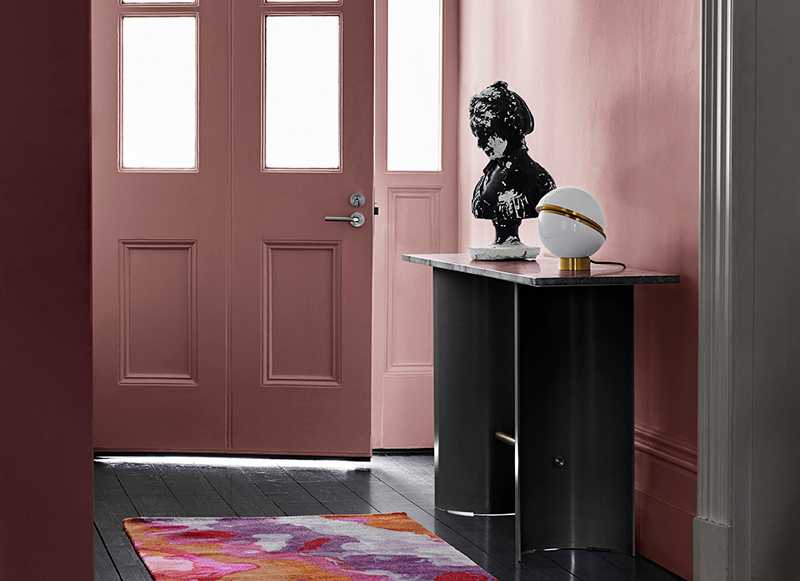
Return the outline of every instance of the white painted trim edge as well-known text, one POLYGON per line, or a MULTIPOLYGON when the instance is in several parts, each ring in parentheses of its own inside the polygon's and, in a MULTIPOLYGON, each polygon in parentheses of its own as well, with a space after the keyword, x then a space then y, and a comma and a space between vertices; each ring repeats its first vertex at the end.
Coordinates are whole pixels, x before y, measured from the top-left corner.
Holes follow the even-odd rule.
POLYGON ((703 60, 701 116, 701 136, 699 296, 698 431, 698 519, 726 525, 731 525, 731 484, 730 480, 732 391, 731 386, 731 306, 732 216, 731 212, 732 50, 732 0, 703 0, 703 60))
POLYGON ((694 555, 693 578, 697 581, 725 581, 730 578, 730 569, 729 558, 731 539, 731 527, 714 523, 696 517, 693 522, 693 551, 694 555))
POLYGON ((697 514, 693 526, 693 573, 695 581, 724 581, 732 578, 733 504, 734 476, 732 472, 734 407, 733 364, 733 244, 732 121, 733 69, 733 0, 703 0, 702 29, 701 159, 700 168, 698 370, 698 445, 697 514))

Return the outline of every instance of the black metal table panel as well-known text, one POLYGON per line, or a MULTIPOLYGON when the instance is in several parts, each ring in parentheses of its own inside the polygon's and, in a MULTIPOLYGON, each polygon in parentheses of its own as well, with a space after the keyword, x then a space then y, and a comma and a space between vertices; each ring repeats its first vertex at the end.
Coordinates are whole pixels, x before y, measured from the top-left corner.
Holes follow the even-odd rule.
POLYGON ((601 283, 587 275, 578 282, 567 275, 562 285, 548 258, 526 267, 525 263, 473 263, 451 254, 403 258, 434 266, 435 506, 440 509, 481 514, 516 513, 516 553, 553 548, 601 548, 634 554, 634 402, 633 285, 678 282, 676 276, 635 270, 622 277, 603 271, 601 283), (512 446, 494 436, 499 431, 514 438, 512 446))

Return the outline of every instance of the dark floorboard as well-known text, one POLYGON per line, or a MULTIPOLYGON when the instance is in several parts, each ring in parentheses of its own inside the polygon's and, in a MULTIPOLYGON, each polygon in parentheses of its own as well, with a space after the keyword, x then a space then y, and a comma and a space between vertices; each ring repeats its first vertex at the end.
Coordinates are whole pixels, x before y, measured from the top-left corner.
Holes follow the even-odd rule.
POLYGON ((188 466, 174 465, 168 466, 158 465, 156 467, 159 475, 189 517, 219 517, 238 516, 234 510, 216 490, 196 466, 188 466))
POLYGON ((285 515, 292 516, 315 514, 332 514, 330 510, 310 493, 305 488, 282 469, 278 467, 260 468, 249 468, 247 472, 250 479, 285 515))
POLYGON ((216 491, 230 506, 237 516, 244 517, 275 516, 285 516, 284 512, 251 480, 243 469, 234 467, 200 466, 201 471, 207 480, 216 491))
POLYGON ((114 466, 114 470, 120 483, 140 516, 147 517, 153 517, 157 516, 172 517, 188 516, 180 503, 164 481, 156 468, 149 464, 119 464, 114 466))
POLYGON ((132 457, 125 461, 108 463, 99 458, 95 463, 95 581, 152 581, 121 525, 124 518, 139 516, 269 516, 323 514, 359 514, 381 512, 404 512, 470 558, 500 581, 674 581, 678 578, 638 555, 634 558, 620 553, 564 550, 525 554, 520 564, 514 557, 514 517, 468 517, 452 515, 434 508, 433 481, 433 457, 429 454, 376 454, 369 463, 351 464, 355 469, 345 470, 309 467, 290 467, 281 462, 266 460, 255 466, 221 466, 206 458, 194 457, 184 464, 168 463, 157 457, 132 457))
MULTIPOLYGON (((96 530, 105 546, 119 577, 124 581, 153 581, 129 540, 123 528, 123 518, 140 516, 119 481, 112 466, 96 462, 94 466, 95 499, 94 514, 96 530)), ((100 578, 96 581, 106 581, 106 577, 100 578)), ((108 580, 116 580, 113 576, 108 580)))
POLYGON ((119 575, 104 543, 96 527, 94 533, 94 559, 95 581, 120 581, 119 575))

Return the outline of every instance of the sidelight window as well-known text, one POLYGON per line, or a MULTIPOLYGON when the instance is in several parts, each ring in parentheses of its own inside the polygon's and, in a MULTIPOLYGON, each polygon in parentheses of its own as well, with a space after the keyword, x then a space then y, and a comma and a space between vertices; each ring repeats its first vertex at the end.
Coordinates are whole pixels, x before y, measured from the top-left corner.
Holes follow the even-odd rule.
POLYGON ((441 138, 442 12, 440 0, 388 0, 387 127, 387 167, 389 171, 439 171, 441 167, 441 138))

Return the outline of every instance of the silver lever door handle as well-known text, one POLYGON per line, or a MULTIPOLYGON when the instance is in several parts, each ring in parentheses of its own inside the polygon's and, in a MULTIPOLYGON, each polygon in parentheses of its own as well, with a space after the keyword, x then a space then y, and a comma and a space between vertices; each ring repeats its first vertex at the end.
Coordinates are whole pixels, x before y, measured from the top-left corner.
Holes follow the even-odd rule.
POLYGON ((359 212, 354 212, 348 217, 324 217, 325 221, 338 222, 348 222, 354 227, 361 227, 365 222, 365 218, 363 214, 359 212))

